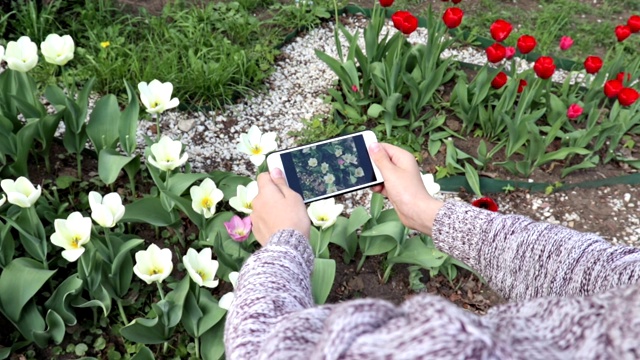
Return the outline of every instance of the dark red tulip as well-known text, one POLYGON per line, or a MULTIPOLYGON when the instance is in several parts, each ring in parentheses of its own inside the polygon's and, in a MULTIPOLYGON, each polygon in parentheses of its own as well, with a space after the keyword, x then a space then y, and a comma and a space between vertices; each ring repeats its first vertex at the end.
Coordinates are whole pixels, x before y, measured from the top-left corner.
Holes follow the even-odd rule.
POLYGON ((627 22, 627 25, 630 29, 632 33, 635 33, 640 32, 640 15, 631 15, 627 22))
POLYGON ((584 64, 584 66, 587 73, 591 74, 595 74, 601 69, 603 65, 603 61, 600 57, 596 56, 589 56, 585 59, 584 64))
POLYGON ((619 91, 618 96, 618 100, 622 106, 630 106, 637 101, 640 96, 637 90, 636 90, 632 88, 624 88, 619 91))
POLYGON ((536 75, 542 79, 547 79, 551 77, 555 71, 556 67, 553 58, 546 56, 540 56, 536 61, 533 68, 536 75))
POLYGON ((526 80, 522 79, 519 82, 517 93, 521 93, 525 90, 524 89, 528 84, 526 80))
POLYGON ((380 5, 383 7, 389 7, 393 5, 394 1, 395 0, 379 0, 380 5))
POLYGON ((496 63, 502 61, 506 56, 506 49, 502 44, 498 43, 495 43, 485 49, 486 55, 487 53, 487 58, 489 62, 496 63))
POLYGON ((517 41, 517 47, 519 51, 523 54, 526 54, 530 52, 535 48, 537 44, 536 40, 533 36, 527 35, 521 35, 517 41))
POLYGON ((496 202, 492 199, 488 197, 482 197, 472 202, 472 205, 476 207, 488 210, 493 212, 497 212, 498 210, 498 206, 496 202))
POLYGON ((461 24, 464 14, 462 10, 456 7, 451 7, 446 9, 443 15, 443 21, 447 27, 451 29, 457 27, 461 24))
POLYGON ((491 35, 495 41, 500 42, 504 41, 510 34, 513 28, 510 23, 501 19, 497 19, 490 27, 490 31, 491 35))
POLYGON ((503 87, 506 83, 508 79, 507 75, 503 72, 499 72, 494 78, 491 83, 491 86, 496 89, 499 89, 503 87))
POLYGON ((631 35, 632 31, 630 27, 626 25, 620 25, 615 28, 615 34, 617 38, 618 42, 621 42, 628 38, 631 35))
POLYGON ((614 79, 605 82, 604 87, 603 85, 603 90, 606 96, 610 98, 614 98, 618 96, 619 92, 624 88, 623 84, 620 80, 614 79))
POLYGON ((396 28, 404 34, 408 35, 417 29, 418 25, 418 19, 408 11, 396 11, 391 17, 393 23, 396 28))

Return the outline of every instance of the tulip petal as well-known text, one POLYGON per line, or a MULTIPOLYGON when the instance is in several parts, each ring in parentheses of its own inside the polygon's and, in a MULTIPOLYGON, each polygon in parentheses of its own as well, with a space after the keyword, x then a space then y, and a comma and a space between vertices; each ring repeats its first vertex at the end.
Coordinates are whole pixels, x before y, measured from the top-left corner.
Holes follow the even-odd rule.
POLYGON ((219 301, 218 304, 219 307, 228 311, 230 308, 233 302, 235 296, 233 292, 229 292, 222 296, 219 301))

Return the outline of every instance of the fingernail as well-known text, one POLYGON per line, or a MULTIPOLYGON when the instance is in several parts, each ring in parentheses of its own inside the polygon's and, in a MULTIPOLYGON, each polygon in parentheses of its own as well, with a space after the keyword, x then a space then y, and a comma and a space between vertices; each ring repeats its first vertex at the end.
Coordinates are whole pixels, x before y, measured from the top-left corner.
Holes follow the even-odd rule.
POLYGON ((372 152, 376 152, 380 151, 381 147, 379 143, 376 142, 369 145, 369 150, 372 152))
POLYGON ((272 179, 275 179, 282 178, 284 174, 280 168, 275 168, 271 170, 270 171, 270 175, 272 179))

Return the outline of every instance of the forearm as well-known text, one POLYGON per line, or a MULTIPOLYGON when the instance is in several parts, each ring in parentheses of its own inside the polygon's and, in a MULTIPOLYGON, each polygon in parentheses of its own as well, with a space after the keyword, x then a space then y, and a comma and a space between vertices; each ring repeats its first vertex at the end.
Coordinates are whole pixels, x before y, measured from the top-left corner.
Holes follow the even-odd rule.
POLYGON ((449 202, 438 213, 434 226, 433 236, 436 246, 477 270, 492 287, 508 299, 519 300, 544 296, 585 295, 640 281, 640 249, 613 246, 594 234, 582 233, 560 226, 536 222, 523 216, 498 214, 479 209, 463 203, 449 202))
POLYGON ((307 239, 301 233, 291 230, 282 230, 275 234, 270 240, 267 246, 253 254, 244 265, 241 270, 233 304, 227 316, 225 327, 225 338, 226 358, 231 359, 246 359, 255 358, 265 338, 282 317, 290 313, 313 306, 310 284, 310 275, 313 264, 313 255, 307 239))

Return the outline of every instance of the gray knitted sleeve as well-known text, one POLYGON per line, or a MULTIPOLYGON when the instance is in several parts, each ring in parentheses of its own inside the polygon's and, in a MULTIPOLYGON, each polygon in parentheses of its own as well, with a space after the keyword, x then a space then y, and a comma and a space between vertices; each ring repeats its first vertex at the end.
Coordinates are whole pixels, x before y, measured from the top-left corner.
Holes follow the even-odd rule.
POLYGON ((640 249, 611 245, 597 235, 578 232, 561 226, 538 222, 522 216, 495 213, 458 202, 447 202, 437 215, 433 231, 434 244, 443 251, 468 264, 487 280, 491 287, 502 294, 506 299, 519 300, 548 296, 588 295, 624 285, 640 282, 640 249))

